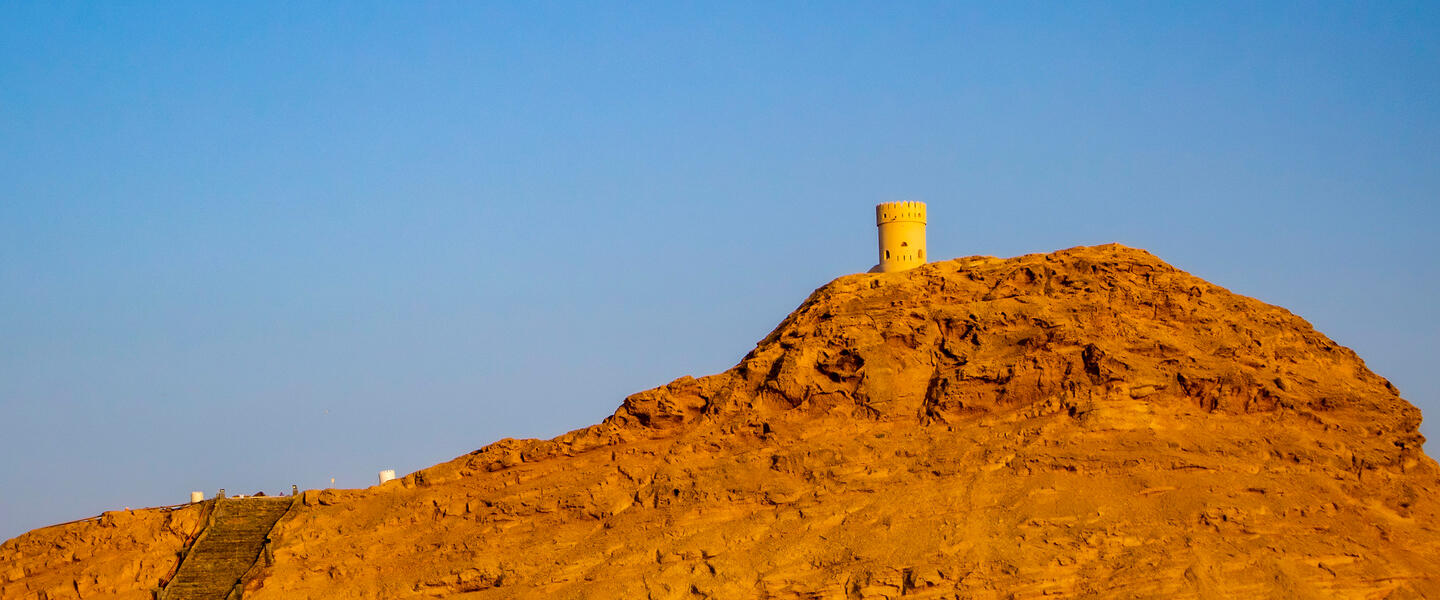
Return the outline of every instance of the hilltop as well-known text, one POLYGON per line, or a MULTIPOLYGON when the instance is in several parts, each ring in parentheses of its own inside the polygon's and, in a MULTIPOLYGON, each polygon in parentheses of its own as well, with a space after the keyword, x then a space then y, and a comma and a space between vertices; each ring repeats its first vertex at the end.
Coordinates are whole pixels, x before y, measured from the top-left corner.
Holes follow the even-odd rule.
MULTIPOLYGON (((505 440, 378 487, 306 491, 270 531, 267 549, 243 582, 244 598, 955 598, 1080 596, 1440 598, 1440 470, 1422 451, 1420 412, 1356 356, 1289 312, 1202 281, 1141 250, 1109 244, 1006 259, 972 257, 934 263, 901 273, 845 275, 815 291, 731 370, 633 394, 604 422, 548 440, 505 440)), ((204 504, 173 511, 143 510, 29 532, 0 546, 0 598, 149 598, 206 523, 204 504)))

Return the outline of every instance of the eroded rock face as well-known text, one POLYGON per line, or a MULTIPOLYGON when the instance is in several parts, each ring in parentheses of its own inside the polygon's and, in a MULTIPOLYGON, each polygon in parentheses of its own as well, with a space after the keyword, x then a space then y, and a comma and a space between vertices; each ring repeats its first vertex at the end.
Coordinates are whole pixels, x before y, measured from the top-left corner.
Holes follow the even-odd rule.
POLYGON ((0 599, 46 600, 103 598, 151 600, 151 592, 173 573, 184 545, 198 534, 205 518, 203 506, 194 505, 171 510, 110 511, 97 518, 35 530, 0 545, 0 599))
MULTIPOLYGON (((634 394, 606 422, 549 440, 507 440, 380 487, 313 492, 274 531, 273 563, 247 586, 246 598, 888 598, 1026 597, 1053 594, 1107 597, 1440 597, 1437 465, 1420 451, 1419 412, 1353 354, 1283 309, 1242 297, 1179 271, 1143 251, 1112 245, 1007 259, 965 258, 898 273, 844 276, 816 291, 731 371, 634 394)), ((33 598, 46 583, 78 576, 88 561, 30 557, 19 577, 2 576, 18 560, 0 552, 0 598, 33 598)), ((47 529, 7 542, 2 551, 43 546, 47 529)))

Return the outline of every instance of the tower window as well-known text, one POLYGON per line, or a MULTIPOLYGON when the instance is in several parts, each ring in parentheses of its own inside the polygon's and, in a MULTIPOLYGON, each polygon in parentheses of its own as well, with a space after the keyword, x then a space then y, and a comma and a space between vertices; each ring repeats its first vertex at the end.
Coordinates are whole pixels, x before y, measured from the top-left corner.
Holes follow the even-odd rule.
POLYGON ((885 258, 886 260, 890 259, 890 254, 891 254, 889 250, 886 250, 885 253, 885 258))
POLYGON ((908 242, 903 242, 902 240, 901 247, 908 247, 908 242))

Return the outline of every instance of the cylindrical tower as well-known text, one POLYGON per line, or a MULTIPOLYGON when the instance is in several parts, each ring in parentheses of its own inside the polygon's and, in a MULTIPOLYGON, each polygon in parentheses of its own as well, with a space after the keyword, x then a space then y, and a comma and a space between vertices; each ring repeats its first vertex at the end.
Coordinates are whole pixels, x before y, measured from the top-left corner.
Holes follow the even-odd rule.
POLYGON ((878 272, 894 272, 907 270, 926 263, 926 206, 924 202, 905 201, 877 204, 876 209, 876 219, 879 232, 879 253, 878 272))

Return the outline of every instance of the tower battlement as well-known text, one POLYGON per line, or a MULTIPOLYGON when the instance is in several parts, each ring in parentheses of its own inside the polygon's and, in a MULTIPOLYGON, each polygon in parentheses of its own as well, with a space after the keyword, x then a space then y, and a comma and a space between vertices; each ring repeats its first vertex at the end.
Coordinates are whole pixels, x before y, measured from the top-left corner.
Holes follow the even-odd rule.
POLYGON ((900 201, 883 203, 876 205, 876 218, 877 226, 887 223, 904 221, 925 224, 927 220, 925 203, 916 201, 900 201))
POLYGON ((879 240, 879 261, 874 270, 880 272, 894 272, 907 270, 926 263, 926 229, 927 211, 925 203, 914 201, 880 203, 876 207, 876 218, 879 240))

